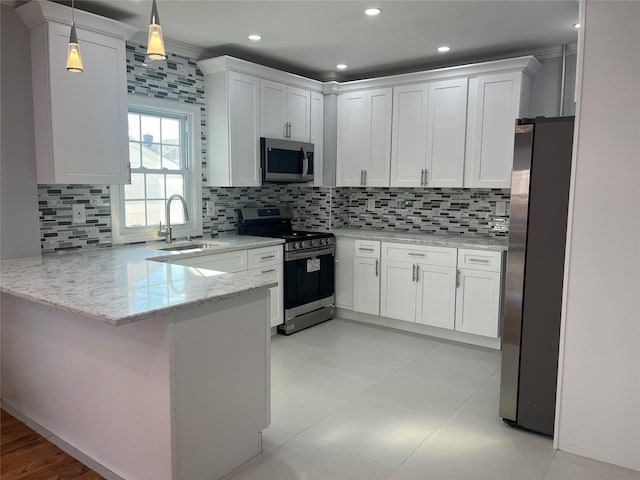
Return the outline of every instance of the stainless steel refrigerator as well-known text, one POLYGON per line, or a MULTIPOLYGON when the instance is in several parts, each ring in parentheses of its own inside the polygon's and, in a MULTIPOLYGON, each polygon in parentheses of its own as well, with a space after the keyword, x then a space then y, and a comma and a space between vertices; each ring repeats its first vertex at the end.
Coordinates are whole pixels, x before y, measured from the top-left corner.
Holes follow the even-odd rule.
POLYGON ((512 176, 509 233, 502 330, 502 359, 500 405, 499 414, 507 423, 545 434, 553 436, 555 409, 560 324, 570 179, 574 124, 574 117, 523 119, 516 122, 513 172, 512 176))

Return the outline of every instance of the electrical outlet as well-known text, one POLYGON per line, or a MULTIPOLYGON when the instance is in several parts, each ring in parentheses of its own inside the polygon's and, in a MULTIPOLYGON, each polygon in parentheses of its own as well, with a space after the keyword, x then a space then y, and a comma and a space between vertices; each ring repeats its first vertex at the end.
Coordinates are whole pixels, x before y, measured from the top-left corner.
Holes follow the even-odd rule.
POLYGON ((498 201, 497 203, 496 201, 496 215, 501 216, 507 215, 506 214, 506 202, 502 201, 498 201))
POLYGON ((72 207, 72 224, 86 224, 85 204, 73 204, 72 207))
POLYGON ((208 216, 212 216, 215 215, 215 205, 213 201, 207 201, 206 204, 206 213, 208 216))
POLYGON ((373 198, 369 198, 368 201, 368 209, 371 210, 375 209, 375 199, 373 198))

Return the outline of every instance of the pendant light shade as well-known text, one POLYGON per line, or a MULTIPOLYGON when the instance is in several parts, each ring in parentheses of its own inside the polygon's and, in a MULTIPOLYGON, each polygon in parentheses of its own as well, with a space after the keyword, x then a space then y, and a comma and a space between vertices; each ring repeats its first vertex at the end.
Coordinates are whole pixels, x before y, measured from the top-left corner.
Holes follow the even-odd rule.
POLYGON ((166 60, 166 52, 160 23, 157 9, 156 0, 153 0, 152 7, 148 38, 147 57, 152 60, 166 60))
POLYGON ((80 73, 84 71, 77 35, 74 18, 74 3, 72 0, 72 21, 70 35, 68 45, 67 62, 66 67, 67 71, 74 73, 80 73))

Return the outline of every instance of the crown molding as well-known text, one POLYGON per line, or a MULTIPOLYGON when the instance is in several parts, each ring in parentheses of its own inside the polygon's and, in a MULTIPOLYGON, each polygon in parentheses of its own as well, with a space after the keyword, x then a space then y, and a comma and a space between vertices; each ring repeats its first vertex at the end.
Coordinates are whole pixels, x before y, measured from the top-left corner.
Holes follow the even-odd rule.
POLYGON ((230 70, 251 75, 256 76, 262 79, 288 84, 320 93, 323 91, 323 82, 312 79, 250 62, 226 55, 222 56, 196 61, 203 73, 208 74, 213 74, 222 72, 226 72, 230 70))
MULTIPOLYGON (((53 22, 67 25, 71 25, 72 8, 45 0, 33 0, 15 9, 15 11, 20 17, 25 25, 30 29, 45 22, 53 22)), ((75 8, 75 23, 78 28, 126 40, 130 39, 138 30, 137 28, 127 24, 98 15, 80 10, 75 8)))

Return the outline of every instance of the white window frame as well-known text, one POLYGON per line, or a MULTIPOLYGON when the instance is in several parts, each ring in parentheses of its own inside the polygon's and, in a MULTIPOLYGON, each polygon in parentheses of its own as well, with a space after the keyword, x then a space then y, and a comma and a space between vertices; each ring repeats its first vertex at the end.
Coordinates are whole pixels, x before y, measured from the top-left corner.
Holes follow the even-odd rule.
MULTIPOLYGON (((201 236, 203 231, 201 157, 201 111, 199 106, 175 101, 165 100, 133 95, 128 95, 128 105, 148 113, 158 115, 178 115, 186 117, 186 138, 185 143, 187 159, 187 168, 189 185, 187 189, 189 193, 185 199, 188 206, 189 222, 173 226, 173 238, 184 238, 188 235, 195 236, 201 236)), ((112 185, 110 189, 111 202, 112 242, 117 244, 157 240, 163 240, 157 234, 159 226, 133 227, 125 227, 123 215, 124 211, 124 185, 112 185)))

